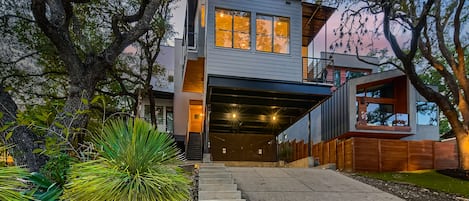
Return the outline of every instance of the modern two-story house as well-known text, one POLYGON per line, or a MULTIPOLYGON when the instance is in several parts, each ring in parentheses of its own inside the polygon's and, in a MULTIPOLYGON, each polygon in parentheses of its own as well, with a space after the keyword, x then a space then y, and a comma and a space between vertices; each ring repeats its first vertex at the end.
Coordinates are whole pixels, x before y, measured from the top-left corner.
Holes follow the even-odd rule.
MULTIPOLYGON (((323 5, 296 0, 188 0, 185 35, 184 40, 176 40, 176 48, 175 79, 174 105, 175 123, 174 134, 186 136, 187 153, 198 152, 201 145, 204 153, 211 153, 212 160, 277 161, 277 136, 284 130, 293 124, 312 108, 316 106, 330 96, 332 84, 328 84, 313 73, 324 71, 316 69, 320 60, 308 58, 308 47, 335 9, 323 5)), ((196 159, 201 155, 188 155, 189 159, 196 159)))

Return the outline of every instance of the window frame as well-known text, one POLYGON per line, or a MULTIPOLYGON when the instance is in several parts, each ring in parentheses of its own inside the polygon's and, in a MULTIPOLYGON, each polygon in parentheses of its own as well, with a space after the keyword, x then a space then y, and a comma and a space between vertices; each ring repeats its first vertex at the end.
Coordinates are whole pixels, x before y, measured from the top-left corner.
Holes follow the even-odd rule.
POLYGON ((251 26, 251 20, 252 14, 250 11, 246 11, 234 9, 225 8, 219 7, 215 7, 214 18, 214 27, 213 25, 214 30, 213 34, 214 40, 214 46, 215 48, 219 48, 234 49, 244 51, 250 51, 252 42, 251 37, 251 31, 252 33, 251 26), (217 27, 217 10, 220 10, 225 11, 230 13, 231 19, 231 47, 219 46, 217 44, 217 30, 227 31, 229 30, 219 29, 217 27), (247 33, 245 32, 235 31, 235 22, 234 16, 236 15, 232 12, 238 12, 247 13, 249 16, 249 20, 248 31, 247 33), (237 33, 248 34, 248 39, 249 39, 247 48, 246 49, 240 48, 235 47, 235 33, 237 33))
MULTIPOLYGON (((256 52, 271 53, 286 55, 292 54, 291 53, 291 18, 289 17, 275 15, 259 13, 256 13, 255 20, 255 31, 256 37, 255 35, 256 41, 255 48, 256 52), (271 35, 270 33, 271 41, 271 46, 270 51, 259 50, 257 47, 258 39, 258 34, 257 32, 258 28, 258 24, 257 22, 258 16, 270 17, 271 19, 271 35), (275 28, 276 18, 283 18, 288 19, 288 31, 287 29, 288 37, 288 49, 286 53, 278 52, 275 51, 275 28)), ((266 35, 268 34, 264 34, 262 35, 266 35)))

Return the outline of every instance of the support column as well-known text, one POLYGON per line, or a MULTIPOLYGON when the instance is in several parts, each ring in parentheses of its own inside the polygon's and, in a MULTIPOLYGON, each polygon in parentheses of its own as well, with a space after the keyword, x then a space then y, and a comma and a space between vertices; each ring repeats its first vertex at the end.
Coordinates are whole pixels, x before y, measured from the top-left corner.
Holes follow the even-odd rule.
POLYGON ((210 105, 208 104, 207 103, 205 114, 205 132, 203 132, 203 153, 210 153, 209 144, 209 133, 210 117, 210 113, 211 113, 210 109, 210 105))

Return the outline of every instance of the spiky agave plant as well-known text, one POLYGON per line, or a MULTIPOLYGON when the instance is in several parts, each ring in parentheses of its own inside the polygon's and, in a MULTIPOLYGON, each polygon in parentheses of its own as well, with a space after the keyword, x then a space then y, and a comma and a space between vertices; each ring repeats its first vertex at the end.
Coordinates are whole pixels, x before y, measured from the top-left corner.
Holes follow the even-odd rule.
POLYGON ((184 174, 182 170, 175 165, 179 159, 179 151, 175 145, 174 141, 168 134, 159 132, 148 123, 140 119, 136 119, 127 121, 121 120, 112 121, 103 128, 103 132, 95 137, 94 140, 99 150, 100 157, 96 160, 76 164, 72 165, 69 176, 69 181, 65 186, 65 190, 62 198, 66 200, 84 200, 89 201, 96 200, 149 201, 153 201, 158 200, 163 201, 175 201, 188 200, 189 196, 189 180, 184 174))
MULTIPOLYGON (((24 182, 19 179, 21 178, 25 178, 28 174, 27 170, 23 168, 17 166, 13 166, 7 167, 0 166, 0 200, 29 200, 29 197, 21 193, 27 186, 24 182)), ((0 152, 4 151, 8 148, 4 146, 0 146, 0 152)))

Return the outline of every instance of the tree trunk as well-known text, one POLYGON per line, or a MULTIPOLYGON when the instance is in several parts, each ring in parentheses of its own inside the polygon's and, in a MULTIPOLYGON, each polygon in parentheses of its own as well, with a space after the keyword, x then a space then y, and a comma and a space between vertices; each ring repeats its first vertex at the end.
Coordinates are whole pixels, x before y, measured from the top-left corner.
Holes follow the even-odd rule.
MULTIPOLYGON (((31 171, 38 171, 44 165, 48 158, 44 155, 38 154, 33 153, 34 150, 41 147, 36 143, 43 140, 42 138, 35 134, 29 129, 25 126, 20 126, 14 128, 13 135, 5 142, 8 144, 12 144, 13 146, 9 151, 13 157, 16 165, 26 166, 31 171)), ((0 86, 0 111, 3 115, 3 118, 0 119, 0 125, 15 121, 16 119, 17 106, 8 93, 4 92, 3 88, 4 87, 0 86)), ((2 133, 1 137, 4 139, 6 133, 2 133)))
POLYGON ((157 128, 157 120, 156 111, 155 109, 156 105, 155 100, 153 96, 153 90, 151 85, 149 86, 148 87, 148 97, 150 106, 150 110, 151 124, 154 125, 155 128, 157 128))
POLYGON ((463 132, 459 133, 456 133, 457 142, 458 146, 459 158, 459 163, 460 169, 467 170, 469 170, 469 132, 463 132))
POLYGON ((90 105, 89 104, 94 96, 96 84, 101 78, 105 72, 102 74, 98 74, 92 70, 86 70, 89 69, 97 69, 96 64, 99 62, 94 62, 96 65, 82 66, 82 73, 78 74, 70 74, 69 77, 70 81, 69 83, 70 87, 68 92, 68 96, 62 111, 57 115, 46 136, 53 139, 58 143, 66 142, 67 148, 74 148, 69 146, 83 143, 79 141, 75 141, 75 139, 84 139, 74 134, 83 135, 78 129, 86 128, 89 117, 88 113, 90 109, 90 105))

